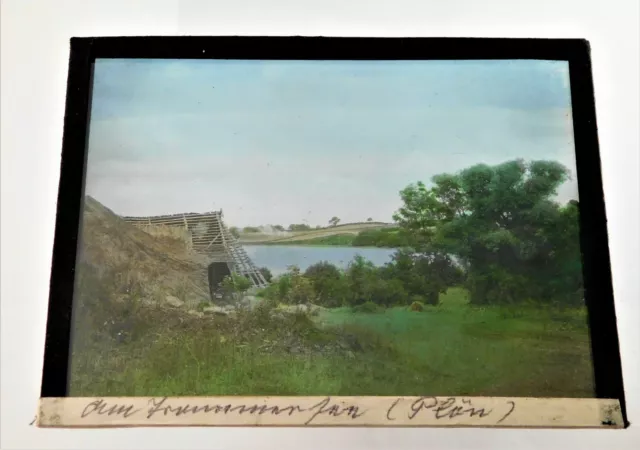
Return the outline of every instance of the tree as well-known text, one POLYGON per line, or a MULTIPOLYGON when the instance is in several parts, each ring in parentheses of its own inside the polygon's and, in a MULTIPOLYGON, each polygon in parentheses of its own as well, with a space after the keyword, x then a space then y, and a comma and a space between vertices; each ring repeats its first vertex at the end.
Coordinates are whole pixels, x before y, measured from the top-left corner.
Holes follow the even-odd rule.
POLYGON ((562 208, 551 199, 557 189, 568 177, 568 170, 557 162, 516 160, 495 166, 477 165, 456 174, 444 174, 433 177, 431 189, 421 182, 409 186, 401 192, 402 206, 394 216, 394 220, 406 231, 414 252, 424 255, 455 255, 467 270, 467 277, 473 303, 501 302, 512 303, 534 297, 542 301, 563 296, 553 282, 565 269, 571 290, 579 290, 581 285, 575 269, 580 263, 575 249, 577 245, 577 216, 573 207, 562 208))
POLYGON ((273 228, 274 230, 283 232, 284 230, 285 232, 285 228, 281 225, 274 225, 273 228))
POLYGON ((365 221, 370 222, 372 222, 374 220, 370 217, 365 221))
POLYGON ((229 230, 232 235, 237 238, 241 237, 240 236, 240 232, 238 228, 239 227, 230 227, 229 230))
POLYGON ((311 227, 307 224, 291 224, 289 227, 289 231, 307 231, 311 229, 311 227))
POLYGON ((338 217, 334 216, 329 220, 329 224, 334 227, 337 226, 340 221, 340 219, 338 217))

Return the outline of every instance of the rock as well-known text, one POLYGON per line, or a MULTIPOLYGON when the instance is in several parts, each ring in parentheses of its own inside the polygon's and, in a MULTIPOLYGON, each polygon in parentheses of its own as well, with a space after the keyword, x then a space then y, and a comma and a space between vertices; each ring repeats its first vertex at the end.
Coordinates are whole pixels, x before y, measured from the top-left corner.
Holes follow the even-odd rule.
POLYGON ((309 313, 309 308, 307 305, 301 304, 297 304, 299 305, 284 305, 279 307, 278 309, 279 309, 283 312, 290 314, 303 313, 309 313))
POLYGON ((223 308, 218 306, 209 306, 211 307, 206 307, 203 309, 203 313, 208 314, 225 315, 225 316, 229 314, 230 313, 223 308))
POLYGON ((190 310, 189 309, 188 314, 198 317, 204 317, 204 313, 199 311, 194 310, 190 310))
POLYGON ((248 296, 245 296, 240 300, 239 305, 250 310, 252 310, 260 303, 260 299, 256 297, 251 295, 246 295, 248 296))
POLYGON ((310 303, 307 306, 308 309, 308 313, 313 316, 315 316, 319 315, 321 311, 325 311, 329 308, 327 308, 310 303))
POLYGON ((236 310, 236 306, 232 304, 230 304, 222 307, 223 310, 227 312, 235 312, 236 310))
POLYGON ((176 307, 180 307, 184 305, 184 302, 174 296, 169 295, 165 297, 166 303, 167 303, 171 306, 176 307))
POLYGON ((270 311, 269 315, 271 319, 282 320, 286 317, 284 315, 281 311, 273 310, 271 311, 270 311))

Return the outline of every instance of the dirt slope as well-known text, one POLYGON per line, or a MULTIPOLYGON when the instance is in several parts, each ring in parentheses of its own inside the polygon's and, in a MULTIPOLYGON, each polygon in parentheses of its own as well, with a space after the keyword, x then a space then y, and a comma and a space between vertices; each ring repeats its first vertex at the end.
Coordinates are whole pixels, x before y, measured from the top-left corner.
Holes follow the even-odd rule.
POLYGON ((168 236, 154 236, 125 222, 113 212, 91 197, 86 197, 85 201, 81 233, 81 244, 78 257, 78 278, 90 284, 78 285, 78 290, 101 290, 101 295, 115 301, 124 300, 139 301, 143 303, 163 303, 170 294, 191 306, 207 299, 208 293, 205 263, 194 255, 188 253, 186 243, 182 240, 168 236))

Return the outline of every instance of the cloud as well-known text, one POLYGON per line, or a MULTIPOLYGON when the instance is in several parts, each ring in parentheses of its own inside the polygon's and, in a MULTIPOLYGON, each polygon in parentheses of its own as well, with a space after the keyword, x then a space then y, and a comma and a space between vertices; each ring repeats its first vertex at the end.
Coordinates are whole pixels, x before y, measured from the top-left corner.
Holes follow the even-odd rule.
MULTIPOLYGON (((496 164, 514 158, 558 160, 573 170, 575 166, 568 90, 558 81, 564 73, 561 65, 468 63, 408 64, 400 70, 392 64, 249 63, 223 64, 120 61, 98 63, 89 144, 87 191, 120 214, 139 215, 223 209, 228 220, 238 226, 299 223, 324 224, 335 214, 345 222, 367 219, 388 220, 399 205, 398 191, 417 180, 428 181, 435 174, 458 171, 476 163, 496 164)), ((570 198, 576 191, 575 182, 562 187, 562 195, 570 198)))

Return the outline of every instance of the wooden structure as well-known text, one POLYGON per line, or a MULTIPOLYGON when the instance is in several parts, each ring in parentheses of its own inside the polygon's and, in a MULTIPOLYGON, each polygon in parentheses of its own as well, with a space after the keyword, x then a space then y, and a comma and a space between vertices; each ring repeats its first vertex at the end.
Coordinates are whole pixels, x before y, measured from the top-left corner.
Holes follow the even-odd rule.
POLYGON ((132 217, 128 216, 122 217, 125 221, 135 226, 142 227, 155 226, 182 227, 187 231, 191 241, 190 247, 194 252, 206 255, 212 263, 226 263, 231 273, 247 276, 255 287, 265 287, 267 283, 263 275, 254 264, 244 249, 224 224, 222 210, 204 213, 190 213, 143 217, 132 217))

